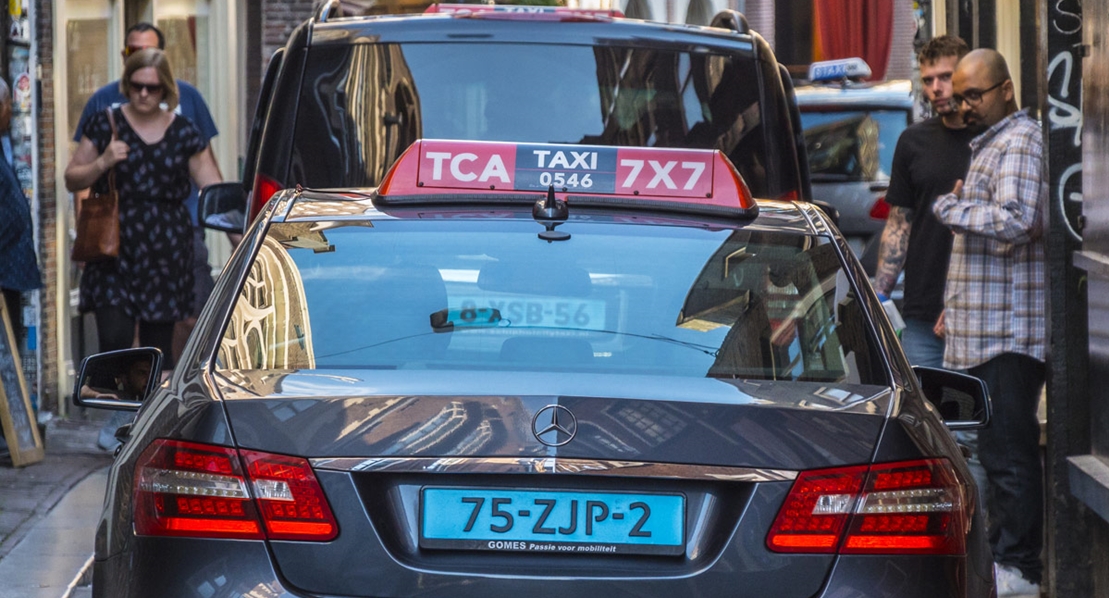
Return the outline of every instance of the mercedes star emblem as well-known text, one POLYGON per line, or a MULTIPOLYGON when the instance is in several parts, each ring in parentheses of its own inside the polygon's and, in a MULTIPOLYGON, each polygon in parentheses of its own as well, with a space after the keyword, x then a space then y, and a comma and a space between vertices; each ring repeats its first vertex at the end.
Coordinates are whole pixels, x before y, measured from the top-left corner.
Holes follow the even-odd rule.
POLYGON ((558 405, 548 405, 537 412, 532 421, 532 432, 540 443, 552 447, 557 447, 565 445, 573 439, 577 430, 577 420, 571 411, 565 407, 558 405))

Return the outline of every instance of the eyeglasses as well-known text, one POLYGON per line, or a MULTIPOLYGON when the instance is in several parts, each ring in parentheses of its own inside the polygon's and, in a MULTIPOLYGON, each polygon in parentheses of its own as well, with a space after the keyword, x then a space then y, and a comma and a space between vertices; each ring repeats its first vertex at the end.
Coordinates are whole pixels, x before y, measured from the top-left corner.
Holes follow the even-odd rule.
POLYGON ((1006 79, 986 89, 981 91, 973 89, 965 90, 963 94, 953 94, 952 101, 957 107, 964 102, 971 106, 978 106, 982 101, 984 95, 1004 84, 1009 79, 1006 79))
POLYGON ((128 58, 133 54, 142 50, 154 47, 156 46, 138 46, 126 45, 122 52, 124 58, 128 58))
POLYGON ((162 92, 164 87, 161 83, 151 84, 140 83, 133 81, 129 82, 130 91, 136 93, 140 93, 144 91, 151 95, 162 92))

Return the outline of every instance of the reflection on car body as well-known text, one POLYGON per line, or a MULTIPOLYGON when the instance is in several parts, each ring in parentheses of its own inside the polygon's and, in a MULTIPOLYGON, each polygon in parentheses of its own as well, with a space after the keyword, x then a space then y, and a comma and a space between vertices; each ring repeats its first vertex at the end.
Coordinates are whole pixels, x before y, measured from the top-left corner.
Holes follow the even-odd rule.
MULTIPOLYGON (((241 595, 262 587, 277 596, 733 595, 738 585, 757 596, 888 596, 987 595, 992 586, 991 561, 974 484, 945 426, 984 424, 989 408, 980 380, 949 372, 910 369, 861 269, 821 212, 809 204, 754 199, 734 165, 719 151, 420 140, 407 150, 375 189, 281 191, 256 221, 222 275, 182 359, 167 384, 150 393, 113 468, 97 542, 93 585, 105 596, 191 596, 218 573, 222 595, 241 595), (588 189, 536 188, 543 175, 591 176, 588 189), (952 392, 969 401, 962 410, 941 404, 952 392), (891 567, 901 575, 876 579, 891 567)), ((110 364, 94 355, 82 367, 81 381, 110 364)))

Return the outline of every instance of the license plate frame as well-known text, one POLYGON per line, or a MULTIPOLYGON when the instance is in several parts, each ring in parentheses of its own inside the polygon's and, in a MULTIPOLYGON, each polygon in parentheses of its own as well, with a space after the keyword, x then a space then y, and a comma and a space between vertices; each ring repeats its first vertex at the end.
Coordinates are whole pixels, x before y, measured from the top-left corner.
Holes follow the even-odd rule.
POLYGON ((425 486, 420 489, 418 542, 421 549, 604 555, 680 555, 685 553, 685 536, 686 496, 677 492, 627 492, 623 491, 441 486, 425 486))

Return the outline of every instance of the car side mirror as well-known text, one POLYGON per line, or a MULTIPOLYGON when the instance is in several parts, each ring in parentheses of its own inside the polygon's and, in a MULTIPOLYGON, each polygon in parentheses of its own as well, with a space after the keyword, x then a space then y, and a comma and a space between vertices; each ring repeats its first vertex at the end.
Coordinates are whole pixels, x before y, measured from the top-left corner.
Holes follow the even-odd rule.
POLYGON ((144 347, 101 353, 87 357, 83 360, 73 393, 74 403, 80 406, 112 410, 137 411, 144 400, 152 394, 160 381, 163 356, 158 348, 144 347))
POLYGON ((247 199, 246 191, 240 181, 211 184, 203 188, 200 193, 198 203, 198 219, 203 227, 224 232, 241 233, 245 230, 247 199))
POLYGON ((986 427, 990 422, 992 409, 987 386, 980 378, 949 370, 920 366, 913 366, 913 370, 919 379, 923 394, 938 411, 948 428, 952 430, 965 430, 986 427))

